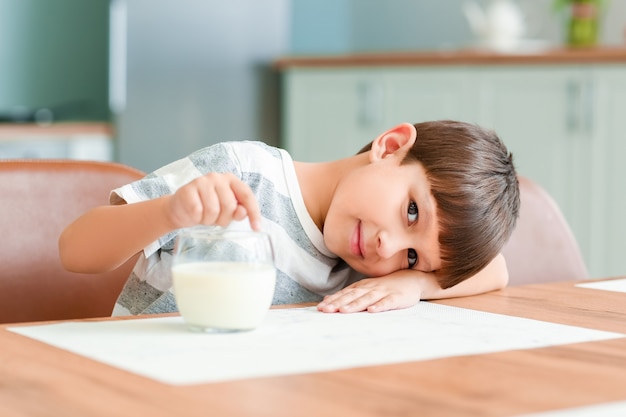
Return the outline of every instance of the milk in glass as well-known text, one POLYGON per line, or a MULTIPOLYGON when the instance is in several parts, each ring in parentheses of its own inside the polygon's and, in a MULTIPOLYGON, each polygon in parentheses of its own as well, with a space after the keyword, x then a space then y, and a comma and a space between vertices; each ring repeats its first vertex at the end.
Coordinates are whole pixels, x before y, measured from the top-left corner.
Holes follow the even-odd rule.
POLYGON ((272 264, 233 262, 205 262, 199 261, 174 265, 172 269, 174 292, 179 311, 189 325, 202 329, 246 330, 256 328, 264 318, 271 304, 276 280, 276 269, 272 264))

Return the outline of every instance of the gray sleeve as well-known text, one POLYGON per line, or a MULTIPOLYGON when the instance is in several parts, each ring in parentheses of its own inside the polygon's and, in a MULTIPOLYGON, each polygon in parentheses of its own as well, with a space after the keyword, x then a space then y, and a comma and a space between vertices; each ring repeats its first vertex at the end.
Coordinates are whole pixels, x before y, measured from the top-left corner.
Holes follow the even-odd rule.
POLYGON ((232 172, 240 177, 239 167, 227 143, 219 143, 196 151, 188 156, 176 161, 156 170, 145 177, 131 184, 133 191, 142 201, 156 198, 174 193, 179 188, 183 185, 200 176, 212 172, 232 172))
MULTIPOLYGON (((154 171, 141 179, 114 190, 110 199, 113 204, 122 200, 131 203, 149 200, 172 194, 179 188, 196 178, 210 172, 231 172, 240 177, 241 175, 237 159, 228 143, 219 143, 199 150, 184 158, 180 159, 154 171)), ((171 232, 158 239, 158 246, 165 250, 172 250, 176 232, 171 232)))

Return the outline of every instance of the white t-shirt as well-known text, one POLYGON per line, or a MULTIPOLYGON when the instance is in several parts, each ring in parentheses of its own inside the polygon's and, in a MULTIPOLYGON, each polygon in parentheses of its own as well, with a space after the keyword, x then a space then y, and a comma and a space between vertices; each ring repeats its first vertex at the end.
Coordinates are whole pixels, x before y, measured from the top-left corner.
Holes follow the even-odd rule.
MULTIPOLYGON (((327 249, 321 233, 306 209, 291 157, 286 151, 258 142, 240 141, 220 143, 201 149, 188 156, 159 169, 142 179, 112 191, 110 199, 110 204, 135 203, 174 193, 181 186, 200 176, 210 172, 229 172, 234 174, 251 188, 259 202, 262 218, 261 228, 270 235, 275 250, 277 281, 273 304, 282 304, 318 301, 325 295, 333 293, 359 278, 358 274, 327 249)), ((172 291, 171 258, 176 231, 162 237, 145 248, 118 299, 112 315, 119 315, 172 312, 177 310, 172 291)), ((238 227, 248 224, 247 220, 233 226, 238 227)))

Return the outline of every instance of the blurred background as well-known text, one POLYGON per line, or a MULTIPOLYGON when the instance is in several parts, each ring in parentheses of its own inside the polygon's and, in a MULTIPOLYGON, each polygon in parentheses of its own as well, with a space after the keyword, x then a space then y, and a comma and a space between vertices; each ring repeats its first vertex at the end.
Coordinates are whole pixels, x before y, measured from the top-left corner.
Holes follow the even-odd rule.
MULTIPOLYGON (((148 171, 207 144, 225 140, 256 139, 280 143, 279 74, 270 66, 274 60, 287 55, 344 54, 373 51, 408 51, 464 48, 476 39, 464 13, 464 0, 228 0, 0 0, 0 120, 9 121, 99 121, 112 123, 114 140, 111 158, 148 171)), ((553 11, 553 0, 518 0, 517 4, 526 18, 529 37, 557 45, 563 42, 563 16, 553 11)), ((626 24, 626 0, 611 0, 603 14, 600 43, 607 45, 624 45, 624 28, 626 24)), ((9 148, 5 137, 0 156, 20 155, 20 143, 9 148)), ((37 156, 37 149, 31 149, 26 155, 37 156)), ((490 2, 477 0, 484 8, 490 2)))
MULTIPOLYGON (((297 146, 305 145, 298 158, 313 157, 305 149, 322 149, 321 139, 329 145, 323 158, 343 156, 360 148, 339 134, 341 128, 361 134, 355 140, 360 146, 393 121, 381 114, 390 112, 416 123, 432 114, 454 118, 460 113, 446 110, 461 106, 461 89, 475 87, 476 68, 465 66, 409 74, 375 73, 364 67, 344 78, 306 78, 293 82, 290 74, 307 76, 306 71, 277 70, 276 61, 288 57, 351 55, 361 53, 408 53, 461 51, 481 47, 480 24, 472 21, 470 10, 486 13, 504 4, 510 9, 498 13, 500 28, 505 31, 522 24, 524 42, 503 53, 539 53, 566 46, 569 10, 555 10, 555 3, 569 0, 79 0, 0 0, 0 158, 63 157, 119 161, 148 172, 209 144, 227 140, 260 140, 298 152, 297 146), (357 126, 338 122, 344 107, 339 91, 355 87, 347 94, 358 95, 357 112, 366 116, 357 126), (416 92, 425 92, 427 100, 415 101, 413 106, 382 106, 381 93, 391 97, 410 84, 403 98, 413 100, 416 92), (298 119, 294 109, 302 96, 310 107, 318 96, 317 107, 298 119), (340 153, 336 136, 348 143, 340 153), (313 126, 324 111, 328 119, 313 126), (400 83, 400 90, 388 89, 393 82, 400 83)), ((594 277, 626 273, 626 264, 618 249, 626 232, 626 197, 607 203, 608 196, 624 185, 613 178, 620 168, 626 127, 618 110, 626 100, 623 66, 596 73, 578 71, 577 65, 569 65, 560 72, 521 66, 518 75, 484 72, 483 78, 493 84, 479 93, 492 101, 495 116, 483 120, 510 140, 521 166, 554 195, 573 227, 594 277), (577 116, 593 92, 604 119, 592 126, 589 117, 577 116), (586 129, 594 135, 616 141, 585 144, 586 129), (501 97, 520 104, 517 108, 497 104, 501 97), (578 168, 592 164, 584 158, 593 158, 594 175, 578 168), (553 124, 555 118, 568 119, 562 128, 553 124), (567 141, 565 151, 556 139, 559 134, 567 141), (543 159, 535 160, 538 148, 546 151, 543 159)), ((591 49, 626 47, 626 0, 581 0, 585 2, 601 1, 597 39, 591 49)), ((470 112, 467 121, 482 122, 470 112)))

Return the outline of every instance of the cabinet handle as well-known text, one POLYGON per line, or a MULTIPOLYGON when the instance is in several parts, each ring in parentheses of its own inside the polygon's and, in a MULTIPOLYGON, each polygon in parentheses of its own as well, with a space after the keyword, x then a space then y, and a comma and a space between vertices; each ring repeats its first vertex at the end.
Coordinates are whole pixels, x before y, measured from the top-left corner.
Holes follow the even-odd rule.
POLYGON ((582 88, 579 82, 570 80, 566 85, 566 124, 568 133, 575 133, 579 130, 580 126, 581 98, 582 92, 581 93, 582 88))
POLYGON ((583 103, 584 107, 583 111, 584 117, 584 126, 585 132, 589 138, 592 133, 593 129, 594 115, 594 108, 595 94, 594 85, 592 81, 588 81, 585 86, 584 95, 584 99, 583 103))
POLYGON ((380 84, 369 81, 364 81, 357 84, 358 106, 358 112, 357 117, 358 121, 362 126, 369 127, 379 123, 382 119, 383 115, 383 90, 380 84))
POLYGON ((109 106, 114 113, 119 113, 123 112, 126 106, 127 50, 127 24, 128 14, 126 0, 112 0, 109 6, 110 10, 109 35, 110 50, 109 65, 109 106))

